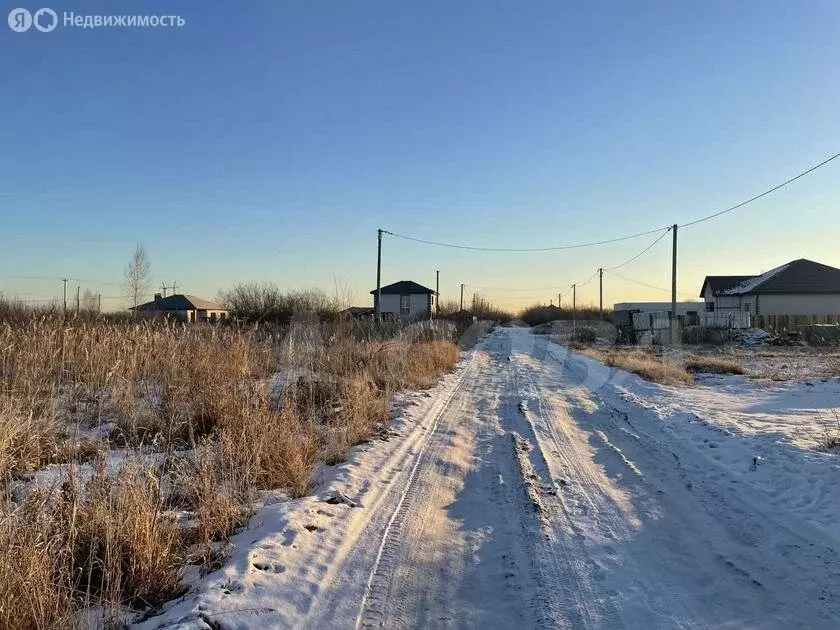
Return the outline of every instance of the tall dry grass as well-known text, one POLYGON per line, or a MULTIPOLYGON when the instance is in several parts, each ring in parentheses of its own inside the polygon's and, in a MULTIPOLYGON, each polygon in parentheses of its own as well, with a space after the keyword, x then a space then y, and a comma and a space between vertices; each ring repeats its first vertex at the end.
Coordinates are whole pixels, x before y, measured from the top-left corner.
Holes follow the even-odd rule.
POLYGON ((428 387, 457 361, 458 346, 429 329, 366 330, 305 317, 284 328, 243 328, 74 320, 43 314, 0 325, 0 575, 0 627, 48 628, 69 626, 77 610, 100 605, 109 619, 117 619, 125 608, 151 607, 176 593, 185 563, 213 563, 221 544, 246 520, 258 490, 281 489, 293 497, 307 494, 316 467, 343 461, 350 447, 371 438, 389 419, 389 394, 398 389, 428 387), (33 472, 55 463, 67 463, 64 485, 43 488, 32 477, 33 472), (108 450, 119 446, 127 454, 124 466, 115 468, 108 450), (178 526, 175 509, 190 513, 189 526, 178 526))
POLYGON ((609 366, 616 367, 623 370, 634 373, 650 381, 665 384, 692 384, 694 380, 691 374, 681 365, 656 356, 652 353, 636 348, 631 349, 617 349, 605 351, 602 355, 604 363, 609 366))

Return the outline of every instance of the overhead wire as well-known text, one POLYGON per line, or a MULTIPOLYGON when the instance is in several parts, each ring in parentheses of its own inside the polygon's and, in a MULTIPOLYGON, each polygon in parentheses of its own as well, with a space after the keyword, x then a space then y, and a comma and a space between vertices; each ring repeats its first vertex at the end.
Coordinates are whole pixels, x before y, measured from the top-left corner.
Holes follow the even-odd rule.
MULTIPOLYGON (((411 241, 436 246, 467 250, 495 252, 536 252, 557 251, 598 246, 624 241, 659 232, 665 228, 660 227, 650 230, 633 234, 597 241, 566 245, 536 248, 510 248, 484 247, 451 243, 423 239, 382 229, 384 234, 411 241)), ((732 206, 697 219, 677 226, 683 228, 695 225, 734 211, 766 196, 786 186, 828 164, 839 157, 840 153, 836 153, 823 161, 771 188, 744 201, 732 206)))
POLYGON ((731 212, 770 194, 809 174, 839 157, 840 153, 837 153, 825 160, 789 179, 771 188, 740 203, 725 209, 687 223, 678 225, 681 228, 689 227, 725 214, 731 212))
MULTIPOLYGON (((657 290, 669 293, 670 294, 673 290, 653 285, 637 280, 611 270, 605 269, 610 274, 629 282, 657 290)), ((677 294, 687 297, 697 297, 692 294, 677 291, 677 294)))

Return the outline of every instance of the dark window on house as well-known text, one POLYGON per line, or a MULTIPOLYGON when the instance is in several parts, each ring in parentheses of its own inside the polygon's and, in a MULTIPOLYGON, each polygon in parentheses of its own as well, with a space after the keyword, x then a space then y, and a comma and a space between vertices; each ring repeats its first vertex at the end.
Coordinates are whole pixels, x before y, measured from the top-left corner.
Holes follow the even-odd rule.
POLYGON ((748 313, 751 312, 751 302, 747 302, 743 304, 743 311, 748 313))
POLYGON ((400 315, 410 315, 410 295, 400 295, 400 315))
POLYGON ((714 302, 707 302, 706 305, 706 311, 709 312, 714 312, 715 310, 715 306, 714 302))

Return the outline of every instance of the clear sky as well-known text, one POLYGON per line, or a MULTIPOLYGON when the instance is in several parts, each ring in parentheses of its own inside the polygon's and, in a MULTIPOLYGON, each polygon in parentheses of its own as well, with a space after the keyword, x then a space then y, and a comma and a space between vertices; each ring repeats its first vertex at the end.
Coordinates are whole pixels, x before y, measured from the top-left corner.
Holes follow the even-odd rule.
MULTIPOLYGON (((63 23, 63 14, 180 14, 187 22, 182 28, 58 28, 50 33, 0 28, 0 291, 36 299, 60 294, 59 276, 78 278, 82 288, 119 297, 122 272, 137 241, 149 250, 155 279, 207 298, 241 280, 266 280, 287 288, 351 289, 357 304, 368 304, 375 281, 376 228, 428 239, 494 247, 546 247, 614 237, 692 219, 744 200, 840 151, 840 2, 757 0, 587 2, 470 0, 181 2, 88 0, 50 3, 63 23)), ((723 217, 680 232, 679 290, 696 297, 705 274, 758 273, 800 256, 839 266, 840 164, 840 159, 778 193, 723 217)), ((480 253, 437 248, 386 237, 383 256, 383 283, 409 279, 434 287, 435 269, 440 269, 442 299, 457 299, 459 282, 481 287, 490 300, 509 307, 570 295, 569 285, 632 256, 654 240, 646 237, 616 245, 554 253, 480 253)), ((654 286, 670 288, 670 238, 619 273, 654 286)), ((605 274, 605 302, 670 299, 668 294, 605 274)), ((579 291, 579 302, 597 301, 597 281, 579 291)), ((26 4, 5 1, 3 13, 26 4)))

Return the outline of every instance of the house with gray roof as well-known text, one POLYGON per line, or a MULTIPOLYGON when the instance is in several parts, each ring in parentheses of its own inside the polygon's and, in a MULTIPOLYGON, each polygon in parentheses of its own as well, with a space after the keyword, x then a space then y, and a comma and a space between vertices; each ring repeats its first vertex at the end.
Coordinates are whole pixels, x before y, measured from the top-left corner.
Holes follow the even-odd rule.
POLYGON ((699 296, 705 299, 706 311, 721 312, 741 311, 759 315, 808 315, 813 316, 840 315, 840 269, 805 259, 798 259, 758 275, 706 276, 699 296))
MULTIPOLYGON (((390 317, 406 319, 429 318, 433 312, 436 297, 435 291, 412 281, 404 280, 380 288, 381 298, 381 314, 386 317, 390 317)), ((377 299, 377 292, 374 288, 371 292, 374 300, 374 310, 376 309, 377 299)))
MULTIPOLYGON (((216 303, 192 295, 176 294, 164 298, 160 293, 156 293, 152 301, 136 306, 137 315, 143 317, 165 317, 187 323, 208 322, 213 323, 226 320, 229 315, 229 311, 216 303)), ((132 307, 128 310, 136 310, 132 307)))

